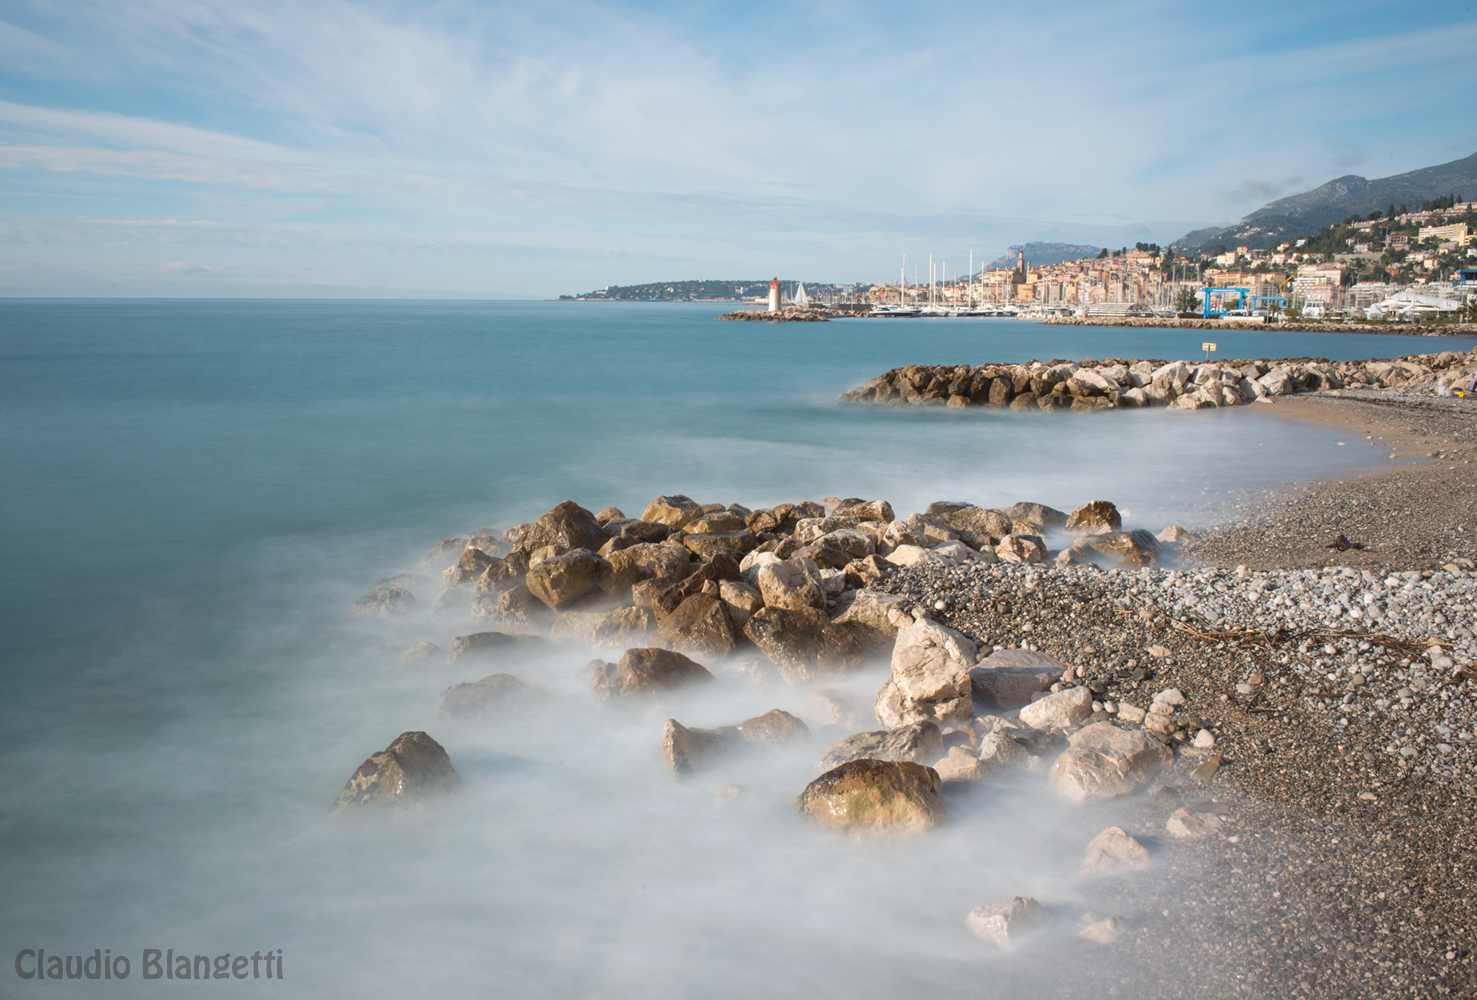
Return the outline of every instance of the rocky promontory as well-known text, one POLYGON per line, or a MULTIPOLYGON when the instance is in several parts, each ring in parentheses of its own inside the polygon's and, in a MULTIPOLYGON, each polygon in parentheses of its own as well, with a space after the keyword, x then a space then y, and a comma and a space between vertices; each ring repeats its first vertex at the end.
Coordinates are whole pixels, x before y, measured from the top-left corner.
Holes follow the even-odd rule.
POLYGON ((1084 410, 1161 406, 1183 409, 1199 409, 1239 405, 1304 392, 1393 388, 1446 396, 1477 378, 1477 353, 1449 352, 1356 362, 1309 358, 1214 361, 1180 361, 1117 359, 970 365, 914 365, 893 369, 838 397, 844 402, 894 406, 1007 407, 1016 410, 1084 410))

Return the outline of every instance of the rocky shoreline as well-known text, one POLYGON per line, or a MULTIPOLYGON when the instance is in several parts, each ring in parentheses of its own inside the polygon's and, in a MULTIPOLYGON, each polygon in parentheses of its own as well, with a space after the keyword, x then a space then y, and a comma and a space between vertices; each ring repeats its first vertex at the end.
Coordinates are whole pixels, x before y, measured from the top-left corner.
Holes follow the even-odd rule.
POLYGON ((1089 410, 1160 406, 1182 409, 1201 409, 1240 405, 1303 392, 1397 388, 1409 392, 1446 395, 1477 379, 1477 352, 1448 352, 1360 362, 1336 362, 1320 358, 1263 359, 1204 362, 1125 359, 1092 360, 944 366, 914 365, 893 369, 839 396, 840 402, 896 406, 944 406, 957 409, 988 406, 1018 410, 1089 410))

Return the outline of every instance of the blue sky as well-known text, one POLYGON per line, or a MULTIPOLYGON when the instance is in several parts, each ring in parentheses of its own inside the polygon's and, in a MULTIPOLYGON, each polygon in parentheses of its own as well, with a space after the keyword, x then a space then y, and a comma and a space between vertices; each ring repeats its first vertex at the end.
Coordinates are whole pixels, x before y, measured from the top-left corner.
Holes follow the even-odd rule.
POLYGON ((1268 201, 1349 173, 1378 178, 1476 152, 1477 3, 1041 3, 910 4, 548 3, 109 0, 0 0, 0 295, 543 297, 623 283, 694 277, 793 277, 822 281, 885 280, 931 253, 953 272, 1028 239, 1119 246, 1142 240, 1165 243, 1200 225, 1230 222, 1268 201))

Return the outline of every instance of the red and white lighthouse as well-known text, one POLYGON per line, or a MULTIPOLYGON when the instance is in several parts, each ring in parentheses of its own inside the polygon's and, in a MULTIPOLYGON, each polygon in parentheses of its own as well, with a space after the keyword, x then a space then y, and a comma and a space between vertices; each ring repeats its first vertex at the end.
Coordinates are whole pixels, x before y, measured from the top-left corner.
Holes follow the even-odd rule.
POLYGON ((768 302, 768 312, 776 312, 780 311, 780 303, 781 295, 779 282, 776 276, 771 282, 769 287, 768 302))

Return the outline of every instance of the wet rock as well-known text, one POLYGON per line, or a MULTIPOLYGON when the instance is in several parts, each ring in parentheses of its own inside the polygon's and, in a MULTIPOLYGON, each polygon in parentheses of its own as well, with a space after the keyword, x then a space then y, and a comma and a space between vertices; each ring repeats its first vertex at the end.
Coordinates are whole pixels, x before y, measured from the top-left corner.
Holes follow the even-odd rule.
POLYGON ((1120 565, 1133 568, 1157 565, 1162 548, 1157 539, 1147 531, 1139 529, 1126 532, 1112 532, 1096 535, 1086 542, 1086 547, 1101 554, 1118 557, 1121 561, 1120 565))
POLYGON ((777 561, 761 566, 757 576, 757 586, 761 593, 766 607, 794 609, 811 608, 824 609, 826 604, 825 586, 819 567, 809 559, 804 557, 777 561))
POLYGON ((592 694, 599 702, 613 698, 649 697, 690 684, 710 681, 714 678, 707 669, 679 652, 657 648, 635 648, 627 650, 618 664, 602 663, 595 671, 592 680, 592 694))
POLYGON ((497 673, 476 681, 452 686, 441 694, 439 700, 439 714, 445 717, 476 718, 485 717, 505 709, 525 707, 530 704, 546 700, 549 696, 543 692, 520 681, 511 674, 497 673))
POLYGON ((1006 649, 995 651, 970 670, 970 676, 974 695, 977 700, 1002 710, 1012 711, 1030 704, 1032 696, 1046 690, 1061 677, 1067 666, 1049 655, 1023 649, 1006 649))
POLYGON ((587 641, 594 646, 604 648, 627 648, 645 645, 648 637, 658 624, 655 613, 648 607, 628 607, 603 614, 589 631, 587 641))
POLYGON ((876 718, 885 726, 892 728, 927 719, 942 723, 962 722, 973 717, 973 703, 970 670, 977 657, 977 644, 960 633, 923 618, 899 629, 893 652, 889 679, 880 690, 875 705, 876 718))
POLYGON ((936 770, 919 764, 859 758, 825 772, 810 783, 796 800, 796 812, 825 828, 858 834, 891 837, 905 837, 920 834, 948 822, 948 809, 941 792, 941 781, 936 770))
POLYGON ((1035 898, 1017 896, 1008 902, 977 907, 966 917, 966 926, 974 936, 1001 949, 1010 949, 1018 940, 1021 935, 1043 922, 1045 918, 1045 910, 1035 898))
POLYGON ((662 752, 668 767, 675 777, 682 778, 705 768, 734 750, 749 747, 774 749, 810 740, 809 730, 801 720, 779 709, 775 709, 765 714, 734 725, 710 729, 687 728, 673 718, 666 721, 662 738, 662 752))
POLYGON ((422 641, 404 651, 397 659, 397 667, 401 668, 430 659, 443 653, 441 649, 433 643, 428 641, 422 641))
POLYGON ((1050 783, 1062 797, 1075 802, 1102 801, 1137 792, 1173 761, 1173 753, 1160 741, 1142 730, 1122 730, 1108 721, 1087 726, 1070 736, 1068 748, 1056 760, 1050 773, 1050 783))
POLYGON ((913 515, 907 522, 916 534, 923 534, 941 541, 959 540, 973 549, 980 550, 993 547, 1012 531, 1011 519, 1002 512, 972 505, 946 501, 933 503, 922 515, 913 515))
POLYGON ((1149 853, 1139 842, 1120 827, 1111 826, 1098 833, 1088 845, 1083 862, 1079 870, 1081 874, 1089 876, 1103 876, 1121 868, 1140 870, 1148 868, 1151 859, 1149 853))
POLYGON ((356 600, 350 612, 353 617, 378 618, 386 618, 413 610, 415 603, 414 595, 408 589, 388 584, 379 584, 367 595, 356 600))
POLYGON ((1073 687, 1044 697, 1021 708, 1020 717, 1022 723, 1034 729, 1044 732, 1068 729, 1081 723, 1091 715, 1093 695, 1086 687, 1073 687))
POLYGON ((1210 812, 1196 812, 1186 808, 1180 808, 1171 814, 1166 824, 1166 832, 1177 839, 1196 839, 1218 832, 1223 824, 1220 816, 1210 812))
POLYGON ((750 616, 742 631, 774 664, 788 683, 800 683, 820 676, 854 670, 865 662, 865 653, 855 639, 831 625, 823 613, 813 608, 795 609, 766 607, 750 616))
POLYGON ((529 553, 551 545, 564 552, 580 549, 589 550, 593 555, 611 536, 592 513, 572 501, 564 501, 526 527, 518 536, 517 549, 529 553))
POLYGON ((596 588, 598 575, 603 561, 590 550, 576 549, 531 565, 526 577, 526 585, 530 592, 552 610, 560 610, 596 588))
POLYGON ((829 770, 849 761, 866 758, 893 761, 904 761, 930 764, 946 752, 939 726, 930 720, 926 720, 895 728, 855 734, 838 741, 829 747, 818 763, 817 770, 829 770))
POLYGON ((474 582, 490 567, 502 561, 480 549, 474 548, 466 548, 454 564, 442 572, 443 590, 451 590, 474 582))
POLYGON ((449 790, 457 785, 459 777, 443 747, 423 731, 410 731, 402 734, 385 750, 371 755, 352 775, 330 811, 336 813, 377 808, 389 808, 398 813, 418 809, 426 797, 449 790))
POLYGON ((483 659, 519 648, 541 645, 542 640, 535 636, 494 632, 482 632, 454 637, 452 644, 444 660, 445 664, 449 665, 461 662, 483 659))
POLYGON ((688 598, 670 615, 661 622, 652 640, 653 645, 685 652, 713 661, 727 657, 739 644, 741 634, 729 616, 726 605, 720 598, 699 592, 688 598))
POLYGON ((895 645, 899 628, 894 619, 898 614, 907 610, 908 602, 904 597, 862 588, 839 598, 831 622, 836 628, 854 638, 868 654, 873 654, 892 650, 895 645))
POLYGON ((1070 533, 1093 534, 1120 531, 1122 524, 1121 517, 1115 505, 1108 501, 1099 500, 1089 503, 1075 509, 1068 518, 1062 530, 1070 533))
POLYGON ((521 576, 526 570, 525 560, 510 557, 505 559, 497 559, 476 578, 475 589, 479 595, 496 595, 519 584, 521 576))
POLYGON ((603 526, 608 526, 611 521, 618 520, 626 520, 626 516, 619 508, 613 507, 609 507, 595 514, 596 521, 603 526))
POLYGON ((552 619, 552 614, 547 606, 535 597, 526 585, 520 585, 494 596, 481 596, 473 601, 471 611, 472 618, 486 620, 495 625, 499 630, 511 632, 530 632, 538 630, 552 619))

